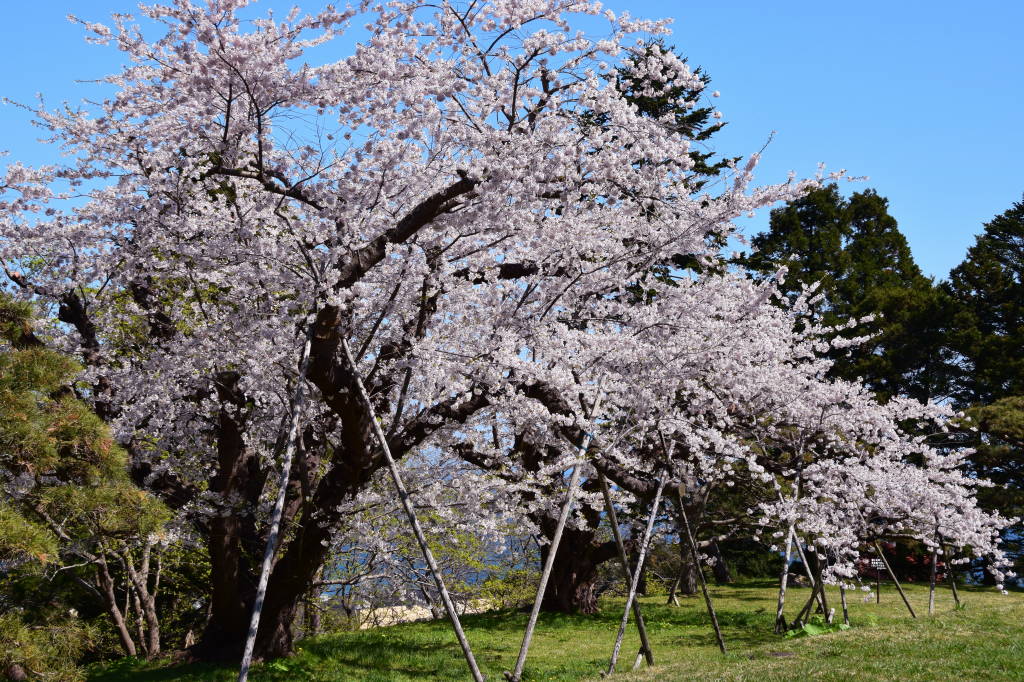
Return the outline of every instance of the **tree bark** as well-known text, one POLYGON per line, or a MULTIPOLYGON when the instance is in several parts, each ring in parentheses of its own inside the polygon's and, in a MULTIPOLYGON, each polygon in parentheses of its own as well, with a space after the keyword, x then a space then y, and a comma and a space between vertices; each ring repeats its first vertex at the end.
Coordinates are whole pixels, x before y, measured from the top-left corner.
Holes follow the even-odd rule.
MULTIPOLYGON (((593 531, 565 528, 541 606, 544 612, 594 614, 598 613, 597 594, 597 576, 598 566, 615 557, 616 549, 613 542, 596 543, 596 535, 593 531)), ((541 566, 548 558, 548 544, 541 547, 541 566)))
POLYGON ((696 595, 699 588, 697 572, 698 568, 694 563, 685 544, 680 544, 680 551, 687 555, 681 557, 681 566, 678 581, 678 586, 677 591, 682 594, 688 596, 692 596, 696 595))
POLYGON ((124 555, 126 569, 135 598, 135 604, 141 619, 145 621, 147 636, 145 646, 147 658, 154 658, 160 655, 161 649, 160 623, 157 610, 155 589, 150 591, 148 583, 149 579, 151 552, 154 545, 148 541, 143 550, 143 556, 140 568, 136 569, 130 551, 126 551, 124 555))
POLYGON ((713 575, 717 585, 732 584, 734 581, 726 561, 718 545, 717 541, 712 541, 710 548, 711 554, 715 559, 712 569, 713 575))
POLYGON ((109 571, 105 558, 101 556, 96 564, 97 583, 103 596, 105 605, 117 632, 122 648, 127 656, 133 657, 137 655, 136 647, 123 616, 122 612, 117 603, 116 595, 114 591, 114 583, 109 571))

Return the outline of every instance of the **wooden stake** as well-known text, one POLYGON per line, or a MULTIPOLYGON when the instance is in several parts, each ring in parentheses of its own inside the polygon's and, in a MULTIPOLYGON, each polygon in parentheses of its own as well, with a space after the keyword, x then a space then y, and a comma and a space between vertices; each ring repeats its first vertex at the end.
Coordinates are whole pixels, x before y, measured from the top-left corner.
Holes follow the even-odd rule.
POLYGON ((680 508, 680 515, 688 543, 690 547, 699 583, 701 587, 706 604, 707 609, 713 625, 719 647, 722 653, 726 654, 726 647, 703 573, 700 563, 698 549, 689 525, 681 492, 677 491, 680 508))
MULTIPOLYGON (((626 584, 632 584, 633 577, 629 565, 628 556, 619 529, 617 517, 611 498, 607 478, 599 471, 598 476, 614 539, 619 553, 619 557, 626 584)), ((634 600, 633 608, 641 641, 641 647, 633 667, 635 670, 639 665, 640 661, 645 658, 648 666, 654 666, 653 652, 650 645, 639 602, 634 600)), ((642 563, 637 566, 642 567, 642 563)))
POLYGON ((419 523, 411 500, 389 448, 386 437, 381 428, 346 339, 342 336, 341 343, 345 357, 353 376, 358 393, 368 412, 375 437, 383 454, 404 509, 432 576, 465 657, 473 678, 477 682, 483 682, 484 678, 476 662, 469 643, 462 628, 455 606, 448 592, 439 568, 430 549, 425 535, 419 523))
MULTIPOLYGON (((633 572, 625 607, 618 631, 607 673, 608 676, 614 673, 622 642, 628 622, 630 611, 635 602, 636 593, 639 583, 648 546, 656 520, 662 493, 665 483, 665 477, 663 473, 659 478, 655 497, 652 504, 651 513, 640 545, 636 568, 633 572)), ((649 649, 648 644, 644 641, 642 646, 649 649)), ((628 576, 628 564, 624 564, 626 571, 628 576)), ((651 664, 654 659, 648 659, 651 664)))
POLYGON ((848 607, 847 603, 845 587, 841 584, 839 588, 840 590, 841 603, 843 614, 843 618, 844 624, 849 625, 848 607))
POLYGON ((874 544, 879 556, 883 562, 901 597, 912 617, 916 619, 916 614, 913 609, 893 571, 889 563, 885 557, 880 545, 877 539, 874 544))
POLYGON ((278 544, 280 528, 290 475, 293 456, 299 433, 300 417, 304 407, 306 393, 305 386, 312 338, 315 321, 309 325, 300 357, 300 367, 291 403, 291 411, 288 434, 278 482, 279 488, 270 520, 270 526, 261 567, 260 575, 238 677, 239 682, 247 681, 269 578, 278 544))
MULTIPOLYGON (((581 471, 592 436, 588 431, 578 449, 578 456, 569 481, 565 499, 550 547, 526 629, 520 651, 513 672, 504 671, 505 678, 511 682, 520 682, 522 674, 543 598, 563 531, 569 517, 578 487, 581 471)), ((590 411, 589 419, 596 413, 601 399, 599 395, 590 411)))

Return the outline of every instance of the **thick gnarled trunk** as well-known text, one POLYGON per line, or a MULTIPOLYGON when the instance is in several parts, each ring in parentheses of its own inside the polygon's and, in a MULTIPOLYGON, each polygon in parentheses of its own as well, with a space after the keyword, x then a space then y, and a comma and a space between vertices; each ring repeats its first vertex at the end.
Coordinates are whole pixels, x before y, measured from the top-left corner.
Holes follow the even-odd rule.
MULTIPOLYGON (((613 542, 598 542, 594 531, 566 528, 553 563, 552 571, 542 603, 542 610, 548 612, 594 614, 598 612, 597 591, 598 567, 616 556, 616 549, 613 542)), ((540 559, 542 566, 548 557, 548 545, 543 545, 540 559)))

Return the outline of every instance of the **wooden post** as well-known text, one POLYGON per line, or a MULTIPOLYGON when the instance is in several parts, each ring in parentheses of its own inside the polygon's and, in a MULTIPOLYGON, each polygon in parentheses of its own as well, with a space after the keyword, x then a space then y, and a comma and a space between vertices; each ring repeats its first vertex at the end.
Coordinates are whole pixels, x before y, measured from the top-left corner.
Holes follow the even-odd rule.
MULTIPOLYGON (((609 675, 614 673, 622 642, 628 622, 630 610, 633 606, 648 546, 657 517, 658 510, 665 481, 665 477, 663 473, 658 480, 658 484, 650 515, 641 543, 638 555, 636 568, 633 572, 625 607, 618 631, 607 673, 609 675)), ((642 645, 649 650, 648 644, 644 641, 642 645)), ((626 570, 628 576, 628 566, 626 570)), ((648 659, 650 663, 653 659, 648 659)))
MULTIPOLYGON (((563 531, 569 517, 578 487, 581 471, 592 436, 588 431, 582 440, 568 485, 566 495, 541 576, 516 663, 512 672, 504 671, 505 678, 511 682, 520 682, 522 674, 543 598, 563 531)), ((590 412, 590 419, 597 411, 601 398, 599 394, 590 412)))
POLYGON ((370 400, 367 394, 357 367, 346 339, 342 335, 341 344, 345 357, 353 376, 358 393, 368 412, 375 437, 387 463, 390 473, 415 536, 432 576, 465 657, 473 678, 477 682, 483 682, 484 678, 476 662, 469 643, 462 628, 455 606, 445 585, 441 573, 417 518, 411 499, 402 479, 370 400))
MULTIPOLYGON (((618 525, 617 515, 613 505, 607 480, 603 473, 598 472, 598 477, 614 539, 619 553, 619 557, 626 584, 632 584, 633 577, 629 565, 628 555, 625 548, 618 525)), ((633 601, 633 608, 641 641, 641 647, 640 651, 649 666, 654 666, 654 660, 640 606, 638 601, 633 601)), ((641 659, 639 656, 634 664, 634 670, 638 665, 641 659)), ((670 601, 675 595, 671 594, 670 601)), ((638 569, 643 566, 639 563, 638 569)), ((674 593, 675 585, 671 591, 674 593)))
POLYGON ((295 448, 298 440, 300 419, 305 403, 306 390, 305 384, 315 320, 309 324, 300 357, 300 366, 292 399, 288 433, 278 481, 279 489, 270 520, 270 525, 255 597, 238 677, 239 682, 247 681, 269 578, 278 544, 280 528, 290 475, 290 471, 295 448))
POLYGON ((700 563, 698 547, 691 532, 681 491, 677 491, 680 508, 680 517, 682 521, 686 538, 690 547, 697 575, 716 636, 721 653, 726 654, 726 647, 717 618, 700 563))
POLYGON ((849 625, 849 621, 848 608, 845 587, 840 583, 840 591, 841 603, 843 614, 843 618, 844 624, 849 625))
POLYGON ((916 614, 913 609, 893 571, 889 563, 885 557, 880 545, 877 539, 874 544, 879 556, 883 562, 901 597, 912 617, 916 619, 916 614))
POLYGON ((787 624, 784 617, 784 610, 785 600, 788 583, 788 577, 791 558, 794 533, 794 523, 790 522, 788 531, 783 565, 780 577, 780 585, 777 606, 777 613, 775 623, 775 632, 780 634, 787 629, 787 624))

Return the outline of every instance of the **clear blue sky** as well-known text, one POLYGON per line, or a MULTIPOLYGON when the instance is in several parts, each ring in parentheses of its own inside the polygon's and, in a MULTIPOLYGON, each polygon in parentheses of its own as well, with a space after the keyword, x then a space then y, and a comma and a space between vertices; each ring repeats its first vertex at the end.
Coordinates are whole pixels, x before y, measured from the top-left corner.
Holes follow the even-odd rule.
MULTIPOLYGON (((747 0, 714 3, 612 0, 605 5, 643 17, 675 17, 673 44, 695 64, 705 67, 723 96, 716 102, 730 124, 714 141, 721 154, 744 155, 759 149, 773 130, 777 131, 758 171, 758 182, 783 181, 790 169, 802 177, 814 174, 818 161, 869 178, 868 182, 844 187, 848 191, 871 186, 890 200, 890 209, 910 241, 914 255, 926 273, 942 278, 960 261, 984 222, 1007 209, 1024 194, 1024 2, 1013 0, 977 0, 968 3, 945 0, 865 0, 855 3, 772 2, 747 0)), ((93 78, 115 70, 122 60, 116 50, 85 44, 81 29, 63 19, 68 12, 96 22, 115 12, 131 12, 137 4, 124 0, 40 0, 5 4, 0 32, 1 94, 23 102, 42 91, 51 105, 85 96, 89 89, 73 81, 93 78)), ((43 162, 53 157, 33 142, 36 135, 22 111, 0 105, 0 146, 27 162, 43 162)), ((257 4, 284 12, 294 2, 263 0, 257 4)), ((767 212, 749 223, 748 233, 764 228, 767 212)), ((301 7, 315 8, 323 0, 299 0, 301 7)))

